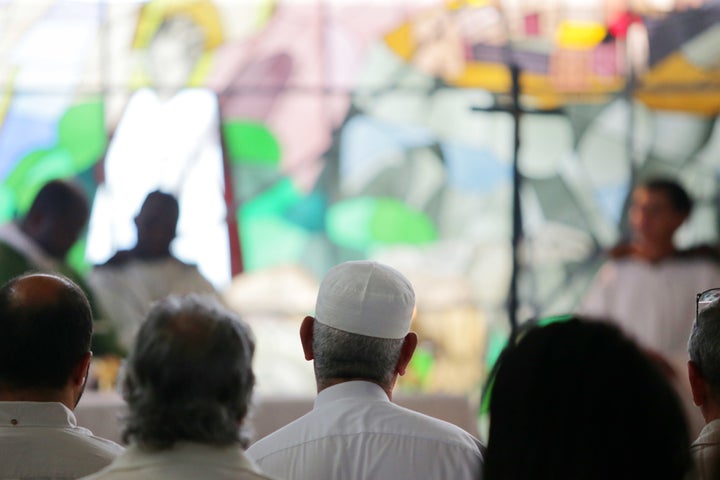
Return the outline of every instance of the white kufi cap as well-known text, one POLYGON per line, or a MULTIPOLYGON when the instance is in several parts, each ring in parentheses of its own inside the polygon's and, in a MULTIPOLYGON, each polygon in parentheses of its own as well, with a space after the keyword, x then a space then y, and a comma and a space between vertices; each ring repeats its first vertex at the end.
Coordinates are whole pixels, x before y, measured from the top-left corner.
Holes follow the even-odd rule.
POLYGON ((351 261, 333 267, 326 275, 320 285, 316 305, 315 320, 323 324, 347 332, 366 336, 391 339, 402 339, 409 331, 415 303, 415 294, 409 281, 398 271, 380 263, 369 261, 351 261))

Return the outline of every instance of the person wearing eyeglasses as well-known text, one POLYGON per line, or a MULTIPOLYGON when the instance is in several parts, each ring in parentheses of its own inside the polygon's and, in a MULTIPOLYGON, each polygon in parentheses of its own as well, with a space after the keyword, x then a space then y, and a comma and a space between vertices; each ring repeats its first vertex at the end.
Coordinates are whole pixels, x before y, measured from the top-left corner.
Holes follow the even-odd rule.
POLYGON ((675 234, 692 212, 692 199, 679 183, 672 180, 656 178, 643 181, 633 189, 628 219, 631 232, 630 241, 614 248, 598 273, 577 310, 580 315, 610 319, 641 346, 648 355, 652 356, 670 378, 682 399, 692 435, 699 432, 704 422, 692 401, 688 379, 685 373, 687 358, 687 342, 695 311, 693 300, 697 293, 720 284, 720 264, 715 256, 707 254, 703 249, 680 250, 675 243, 675 234))
POLYGON ((705 425, 697 438, 692 444, 691 451, 696 463, 696 471, 698 480, 708 480, 720 478, 720 301, 720 288, 714 288, 697 295, 698 314, 693 324, 688 345, 689 360, 688 365, 688 374, 694 402, 699 408, 705 421, 705 425))
POLYGON ((584 315, 609 318, 643 347, 660 355, 674 365, 676 370, 684 370, 687 341, 694 313, 693 299, 696 293, 720 284, 720 265, 716 259, 697 250, 684 251, 679 249, 674 242, 675 233, 691 214, 692 199, 679 183, 665 179, 651 179, 636 186, 632 192, 629 220, 631 235, 629 242, 614 248, 596 276, 580 305, 578 312, 584 315))

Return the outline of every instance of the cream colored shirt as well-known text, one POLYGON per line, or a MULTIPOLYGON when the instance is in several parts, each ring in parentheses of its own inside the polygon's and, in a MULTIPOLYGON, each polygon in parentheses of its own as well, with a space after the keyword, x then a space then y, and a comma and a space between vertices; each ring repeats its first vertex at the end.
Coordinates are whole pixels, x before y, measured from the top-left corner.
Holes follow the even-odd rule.
POLYGON ((695 470, 698 480, 715 480, 719 478, 720 472, 720 419, 716 419, 705 425, 697 439, 693 443, 691 447, 691 452, 695 461, 695 470))
POLYGON ((74 414, 63 404, 55 402, 0 402, 0 479, 74 479, 97 471, 109 464, 113 459, 123 451, 122 447, 108 440, 93 436, 89 430, 77 426, 74 414))
POLYGON ((194 265, 187 264, 171 257, 171 258, 149 261, 145 261, 134 259, 120 265, 108 265, 95 267, 87 280, 103 311, 113 323, 122 345, 127 348, 131 346, 137 332, 153 302, 160 300, 171 294, 187 294, 192 293, 216 295, 215 290, 194 265))
POLYGON ((480 442, 468 433, 454 425, 393 404, 378 384, 362 381, 352 381, 326 388, 318 394, 312 411, 281 429, 257 442, 248 449, 248 455, 256 461, 262 470, 277 477, 292 480, 356 480, 360 479, 397 480, 433 479, 438 480, 480 480, 483 461, 480 442))
POLYGON ((688 259, 680 258, 670 258, 655 263, 627 258, 610 260, 603 265, 580 305, 579 313, 606 318, 614 322, 627 334, 644 346, 663 354, 671 360, 686 359, 689 334, 694 319, 696 294, 709 288, 720 287, 720 265, 710 260, 699 258, 688 259))
POLYGON ((160 480, 164 479, 195 480, 203 479, 234 480, 270 480, 270 478, 262 474, 254 463, 248 458, 239 445, 220 447, 185 442, 176 444, 172 449, 157 451, 146 451, 135 445, 131 446, 109 466, 96 474, 86 477, 85 480, 160 480))

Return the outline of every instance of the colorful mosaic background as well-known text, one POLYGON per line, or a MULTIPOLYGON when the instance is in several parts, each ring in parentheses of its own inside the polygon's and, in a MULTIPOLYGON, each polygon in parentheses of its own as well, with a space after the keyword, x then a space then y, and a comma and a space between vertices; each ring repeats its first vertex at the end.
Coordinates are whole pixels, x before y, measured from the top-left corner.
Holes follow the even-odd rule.
MULTIPOLYGON (((678 175, 698 200, 698 209, 680 235, 680 243, 717 242, 720 133, 716 121, 720 105, 720 8, 716 2, 682 2, 673 13, 657 11, 651 3, 599 1, 399 1, 387 2, 279 1, 153 1, 145 3, 4 0, 0 6, 0 221, 23 214, 40 185, 52 178, 76 175, 96 201, 89 236, 72 251, 75 264, 84 269, 132 243, 132 216, 147 191, 159 187, 178 193, 183 213, 176 253, 200 266, 219 288, 227 288, 234 272, 286 272, 287 266, 316 278, 338 261, 372 257, 396 265, 410 276, 419 293, 419 323, 432 336, 457 336, 426 344, 431 355, 453 351, 462 357, 444 375, 453 375, 462 359, 483 349, 485 325, 504 326, 511 265, 513 117, 509 112, 510 64, 519 66, 522 103, 520 161, 524 231, 520 285, 523 318, 571 310, 597 267, 599 252, 622 237, 624 200, 633 177, 651 174, 678 175), (459 335, 437 325, 456 325, 459 335)), ((428 383, 427 367, 417 366, 418 384, 428 383)), ((282 301, 282 292, 275 291, 269 301, 282 301)))

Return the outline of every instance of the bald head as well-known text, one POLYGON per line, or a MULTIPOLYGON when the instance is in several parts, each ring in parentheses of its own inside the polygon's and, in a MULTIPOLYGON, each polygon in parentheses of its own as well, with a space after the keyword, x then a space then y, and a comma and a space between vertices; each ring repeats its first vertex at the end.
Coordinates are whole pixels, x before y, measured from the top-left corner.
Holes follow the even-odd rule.
POLYGON ((70 280, 60 275, 48 274, 29 274, 14 278, 0 288, 0 386, 9 389, 59 389, 65 386, 78 362, 89 352, 92 333, 92 317, 90 305, 83 291, 70 280))

